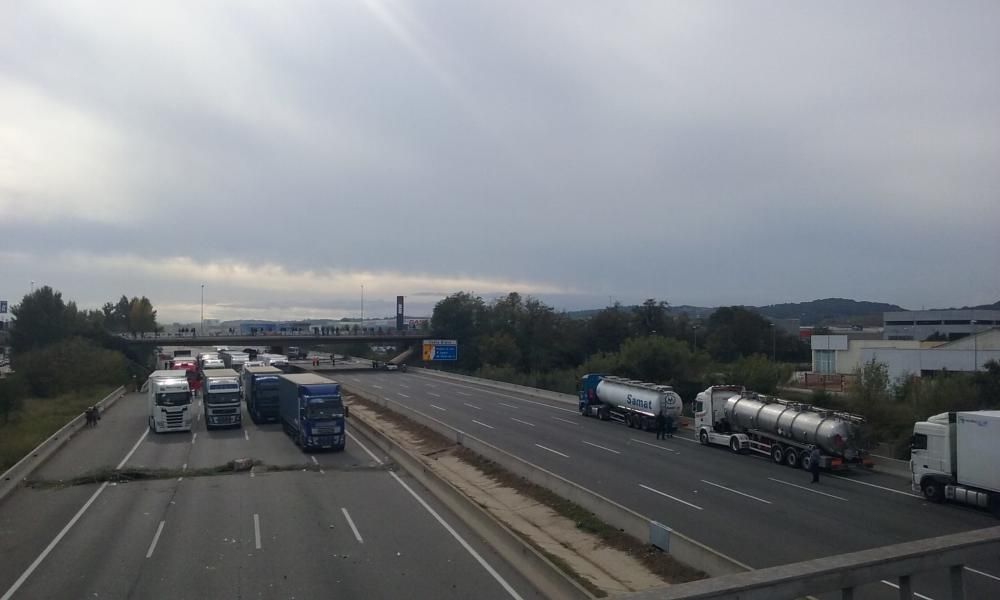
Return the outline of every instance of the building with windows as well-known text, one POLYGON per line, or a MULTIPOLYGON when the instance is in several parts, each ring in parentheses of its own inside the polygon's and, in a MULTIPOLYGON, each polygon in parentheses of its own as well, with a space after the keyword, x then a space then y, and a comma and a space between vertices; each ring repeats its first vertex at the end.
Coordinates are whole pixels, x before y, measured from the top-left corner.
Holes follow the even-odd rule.
POLYGON ((900 311, 883 313, 883 337, 887 340, 915 340, 920 341, 935 337, 942 341, 954 340, 1000 326, 1000 310, 961 309, 955 310, 900 311))
POLYGON ((813 373, 821 375, 850 375, 860 366, 873 360, 887 365, 890 379, 894 381, 909 376, 931 376, 943 372, 971 372, 983 369, 983 365, 991 360, 1000 360, 1000 328, 993 328, 950 342, 932 342, 912 340, 890 340, 850 339, 845 335, 812 336, 813 373))

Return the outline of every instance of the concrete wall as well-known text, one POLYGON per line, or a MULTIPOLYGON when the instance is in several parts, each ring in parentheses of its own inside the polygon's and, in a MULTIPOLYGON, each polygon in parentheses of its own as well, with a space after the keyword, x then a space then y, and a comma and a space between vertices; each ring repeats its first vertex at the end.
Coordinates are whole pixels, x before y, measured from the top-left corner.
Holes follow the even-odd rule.
POLYGON ((1000 350, 952 350, 939 348, 927 349, 905 349, 871 348, 862 351, 862 362, 867 362, 873 359, 888 364, 890 381, 910 375, 920 375, 921 371, 937 371, 945 369, 949 371, 968 372, 973 371, 973 363, 977 362, 981 371, 983 364, 991 360, 1000 360, 1000 350))

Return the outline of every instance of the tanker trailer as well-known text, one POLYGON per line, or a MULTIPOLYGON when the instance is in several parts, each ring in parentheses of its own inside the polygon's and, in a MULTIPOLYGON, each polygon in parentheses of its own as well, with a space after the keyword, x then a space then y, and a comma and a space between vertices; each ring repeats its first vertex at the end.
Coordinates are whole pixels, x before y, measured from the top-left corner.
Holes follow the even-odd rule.
POLYGON ((871 468, 873 463, 867 453, 863 440, 864 417, 852 414, 742 391, 733 386, 713 386, 698 395, 695 408, 695 422, 701 444, 725 445, 737 453, 754 452, 770 456, 775 463, 796 467, 809 468, 809 453, 814 446, 821 452, 820 468, 844 471, 851 463, 871 468))
POLYGON ((657 415, 662 414, 678 420, 682 410, 682 401, 679 395, 669 386, 642 382, 619 377, 596 374, 586 374, 581 379, 579 394, 579 410, 582 415, 598 417, 602 420, 616 420, 624 423, 629 427, 647 430, 652 429, 657 415))

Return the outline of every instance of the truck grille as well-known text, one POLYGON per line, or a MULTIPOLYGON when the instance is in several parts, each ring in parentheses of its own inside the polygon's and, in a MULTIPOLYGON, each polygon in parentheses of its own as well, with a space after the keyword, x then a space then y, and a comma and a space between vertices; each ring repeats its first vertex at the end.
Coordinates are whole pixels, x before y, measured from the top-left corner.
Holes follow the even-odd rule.
POLYGON ((340 426, 333 423, 327 424, 317 424, 312 427, 312 434, 317 436, 324 435, 331 435, 336 434, 340 432, 340 426))
POLYGON ((166 421, 167 427, 179 427, 183 425, 184 417, 184 412, 179 412, 175 413, 166 413, 166 421))
POLYGON ((215 415, 229 415, 238 414, 241 410, 238 408, 210 408, 210 414, 215 415))

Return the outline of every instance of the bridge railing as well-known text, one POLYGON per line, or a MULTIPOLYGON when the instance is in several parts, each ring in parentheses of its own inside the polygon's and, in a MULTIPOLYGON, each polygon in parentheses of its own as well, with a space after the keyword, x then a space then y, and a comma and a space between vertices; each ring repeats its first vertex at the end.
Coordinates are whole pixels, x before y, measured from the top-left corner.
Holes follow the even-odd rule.
POLYGON ((908 600, 913 597, 912 582, 914 576, 930 571, 947 570, 950 596, 952 600, 965 599, 965 565, 978 558, 996 555, 1000 550, 1000 526, 993 527, 865 550, 857 552, 723 576, 657 589, 621 595, 616 598, 631 600, 663 600, 686 599, 709 600, 775 600, 801 598, 816 594, 840 591, 842 600, 853 600, 855 589, 866 584, 881 582, 898 589, 899 598, 908 600))

